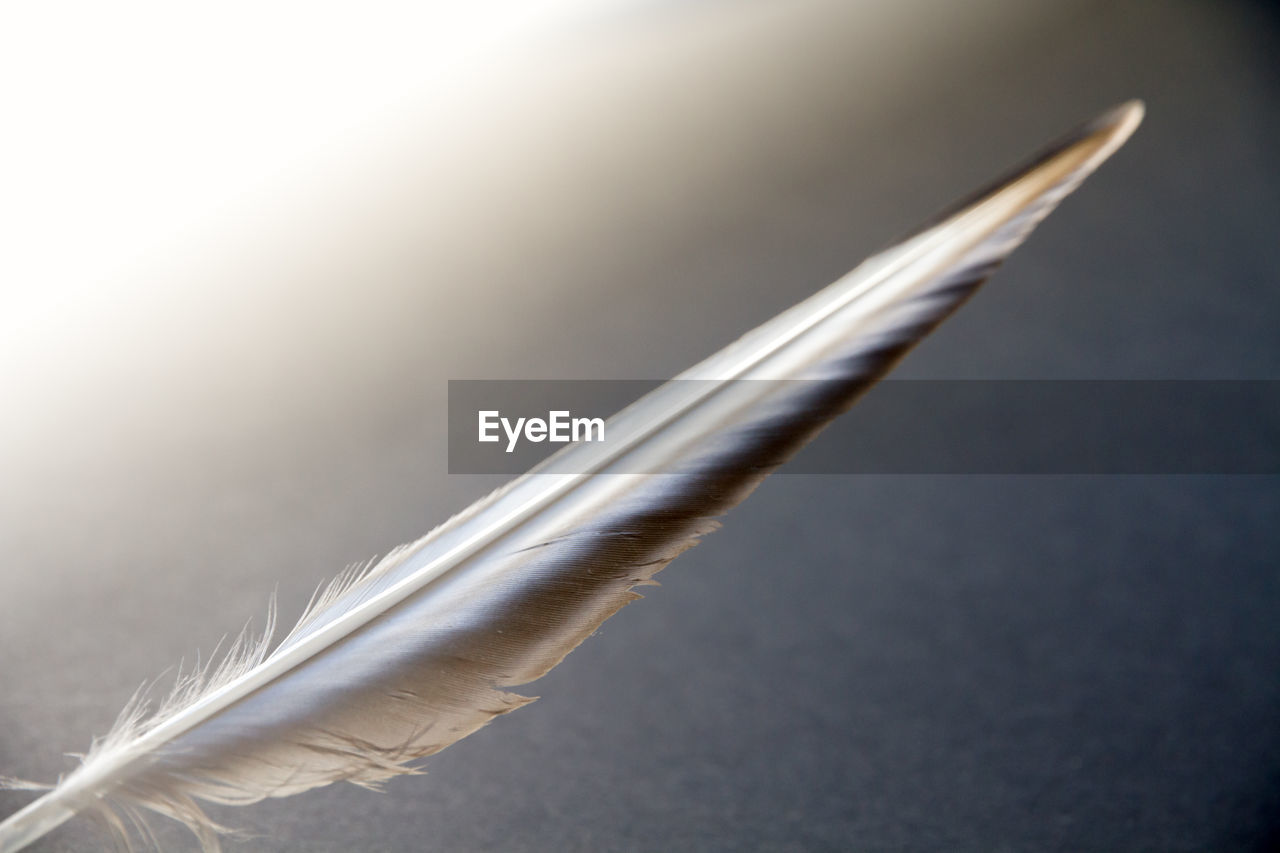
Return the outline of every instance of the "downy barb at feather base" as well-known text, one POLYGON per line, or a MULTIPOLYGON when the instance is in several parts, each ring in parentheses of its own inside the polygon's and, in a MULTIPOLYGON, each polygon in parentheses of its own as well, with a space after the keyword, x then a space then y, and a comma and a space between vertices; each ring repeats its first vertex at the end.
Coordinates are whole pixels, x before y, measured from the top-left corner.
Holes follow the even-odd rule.
POLYGON ((0 853, 20 850, 81 811, 103 816, 128 845, 132 834, 149 841, 143 809, 186 823, 206 851, 217 851, 222 829, 205 815, 196 800, 239 805, 291 795, 341 780, 374 787, 530 700, 507 690, 541 677, 621 607, 638 597, 634 590, 714 527, 724 514, 887 371, 901 356, 962 303, 1055 205, 1122 144, 1141 121, 1142 105, 1132 101, 1082 127, 1022 169, 678 377, 703 381, 665 384, 608 421, 609 444, 572 444, 535 469, 370 568, 346 572, 317 596, 295 628, 270 652, 270 630, 259 643, 243 639, 216 668, 186 677, 156 712, 132 704, 68 777, 0 825, 0 853), (804 382, 754 382, 750 379, 798 379, 804 382))

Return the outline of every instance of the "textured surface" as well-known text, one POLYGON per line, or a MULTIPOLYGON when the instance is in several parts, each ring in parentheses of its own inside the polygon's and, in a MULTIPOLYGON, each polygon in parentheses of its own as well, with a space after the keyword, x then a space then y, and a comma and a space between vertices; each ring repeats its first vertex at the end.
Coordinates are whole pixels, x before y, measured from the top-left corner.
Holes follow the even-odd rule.
MULTIPOLYGON (((516 245, 519 265, 482 246, 453 258, 445 289, 414 290, 399 268, 362 273, 358 301, 300 279, 267 291, 172 301, 181 340, 197 317, 217 331, 186 346, 237 368, 230 378, 157 365, 155 341, 108 329, 138 353, 37 442, 7 444, 0 521, 0 771, 41 779, 71 766, 58 755, 106 728, 135 685, 257 614, 277 582, 285 611, 341 566, 410 539, 492 485, 445 475, 439 404, 447 377, 670 375, 826 282, 942 204, 984 182, 1072 122, 1127 96, 1148 100, 1148 122, 1127 149, 1041 230, 987 290, 902 366, 904 377, 1278 377, 1280 193, 1280 78, 1274 69, 1275 21, 1256 5, 1128 2, 1025 12, 991 37, 933 30, 928 15, 896 43, 924 67, 917 81, 877 78, 835 49, 845 31, 814 16, 809 75, 764 52, 747 97, 725 98, 738 79, 731 62, 666 75, 634 70, 626 97, 584 102, 558 168, 600 189, 589 251, 567 225, 531 232, 516 213, 492 213, 493 239, 516 245), (624 122, 654 158, 583 156, 624 122), (694 187, 671 164, 682 149, 720 177, 694 187), (786 116, 790 132, 744 136, 745 116, 786 116), (696 119, 650 126, 674 101, 696 119), (536 324, 553 312, 572 319, 551 333, 536 324), (858 91, 890 91, 880 104, 858 91)), ((539 684, 540 701, 433 759, 426 778, 402 780, 382 795, 339 787, 232 816, 263 836, 245 850, 411 850, 1272 849, 1280 800, 1279 487, 1266 478, 776 477, 650 592, 539 684)), ((73 826, 37 850, 98 850, 96 836, 73 826)), ((27 798, 2 795, 6 812, 27 798)))

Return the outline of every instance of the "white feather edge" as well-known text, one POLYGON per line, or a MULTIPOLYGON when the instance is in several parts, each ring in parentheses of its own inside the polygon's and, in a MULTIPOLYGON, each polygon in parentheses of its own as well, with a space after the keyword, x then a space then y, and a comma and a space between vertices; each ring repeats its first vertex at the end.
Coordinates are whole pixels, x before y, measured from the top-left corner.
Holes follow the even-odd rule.
POLYGON ((714 520, 892 366, 901 355, 960 304, 1057 204, 1128 138, 1140 122, 1144 107, 1134 100, 1080 128, 1027 167, 946 218, 866 261, 849 274, 688 371, 656 391, 609 419, 607 445, 574 445, 373 566, 351 567, 316 595, 293 630, 269 653, 275 606, 260 640, 243 634, 217 662, 182 675, 160 707, 150 711, 141 691, 127 706, 108 735, 95 741, 79 767, 53 787, 9 780, 7 786, 48 792, 0 824, 0 853, 20 850, 81 811, 97 815, 129 849, 134 833, 154 845, 143 808, 187 824, 207 852, 219 850, 219 827, 195 801, 245 804, 342 780, 373 787, 394 775, 417 772, 410 765, 530 700, 500 689, 534 680, 556 664, 674 557, 715 526, 714 520), (802 379, 800 385, 736 382, 742 379, 802 379))

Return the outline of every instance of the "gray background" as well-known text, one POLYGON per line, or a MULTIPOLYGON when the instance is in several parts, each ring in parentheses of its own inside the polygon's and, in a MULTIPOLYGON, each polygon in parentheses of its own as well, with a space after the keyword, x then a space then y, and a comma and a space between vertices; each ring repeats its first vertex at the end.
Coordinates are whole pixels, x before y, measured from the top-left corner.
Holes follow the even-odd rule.
MULTIPOLYGON (((140 683, 260 614, 276 587, 286 620, 333 571, 414 537, 496 484, 493 479, 447 475, 442 406, 447 378, 650 378, 674 373, 834 278, 931 212, 988 180, 1079 120, 1129 96, 1147 99, 1149 117, 1130 144, 1048 222, 979 296, 903 364, 898 376, 924 378, 1279 379, 1280 81, 1276 15, 1261 3, 902 3, 890 21, 849 3, 700 4, 584 23, 578 50, 532 54, 468 120, 429 125, 438 153, 390 161, 377 215, 351 207, 333 225, 363 236, 301 246, 324 260, 284 267, 248 261, 146 273, 172 282, 153 305, 86 324, 100 342, 91 359, 67 359, 55 339, 4 356, 42 379, 4 384, 0 497, 0 772, 48 780, 72 765, 60 753, 84 748, 140 683)), ((1280 845, 1280 497, 1275 477, 791 476, 777 476, 563 665, 529 690, 543 699, 428 761, 428 776, 396 781, 381 795, 343 785, 218 816, 259 835, 232 848, 270 851, 689 850, 1270 850, 1280 845)), ((72 824, 33 850, 100 850, 103 836, 72 824)), ((19 808, 28 795, 4 793, 0 814, 19 808)))

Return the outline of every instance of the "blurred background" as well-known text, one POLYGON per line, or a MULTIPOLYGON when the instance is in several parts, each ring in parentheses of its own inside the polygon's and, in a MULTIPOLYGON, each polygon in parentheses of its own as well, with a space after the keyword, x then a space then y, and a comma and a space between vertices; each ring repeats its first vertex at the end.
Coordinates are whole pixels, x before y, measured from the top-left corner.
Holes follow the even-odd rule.
MULTIPOLYGON (((261 616, 274 589, 287 622, 332 573, 418 536, 501 481, 447 473, 444 405, 447 379, 653 379, 674 374, 816 289, 1085 118, 1132 96, 1147 100, 1148 119, 1131 142, 1058 211, 975 299, 904 362, 895 376, 937 379, 1280 379, 1280 64, 1280 17, 1264 2, 944 0, 608 0, 451 3, 9 4, 0 15, 0 774, 52 781, 111 721, 138 685, 261 616)), ((428 761, 429 776, 394 781, 382 795, 343 785, 215 816, 255 834, 232 851, 862 850, 1271 850, 1280 847, 1280 486, 1268 476, 780 476, 773 478, 648 592, 529 691, 545 698, 428 761)), ((105 837, 76 821, 32 849, 98 851, 105 837)), ((177 829, 161 833, 169 850, 194 845, 177 829)), ((31 797, 0 792, 0 815, 31 797)))

